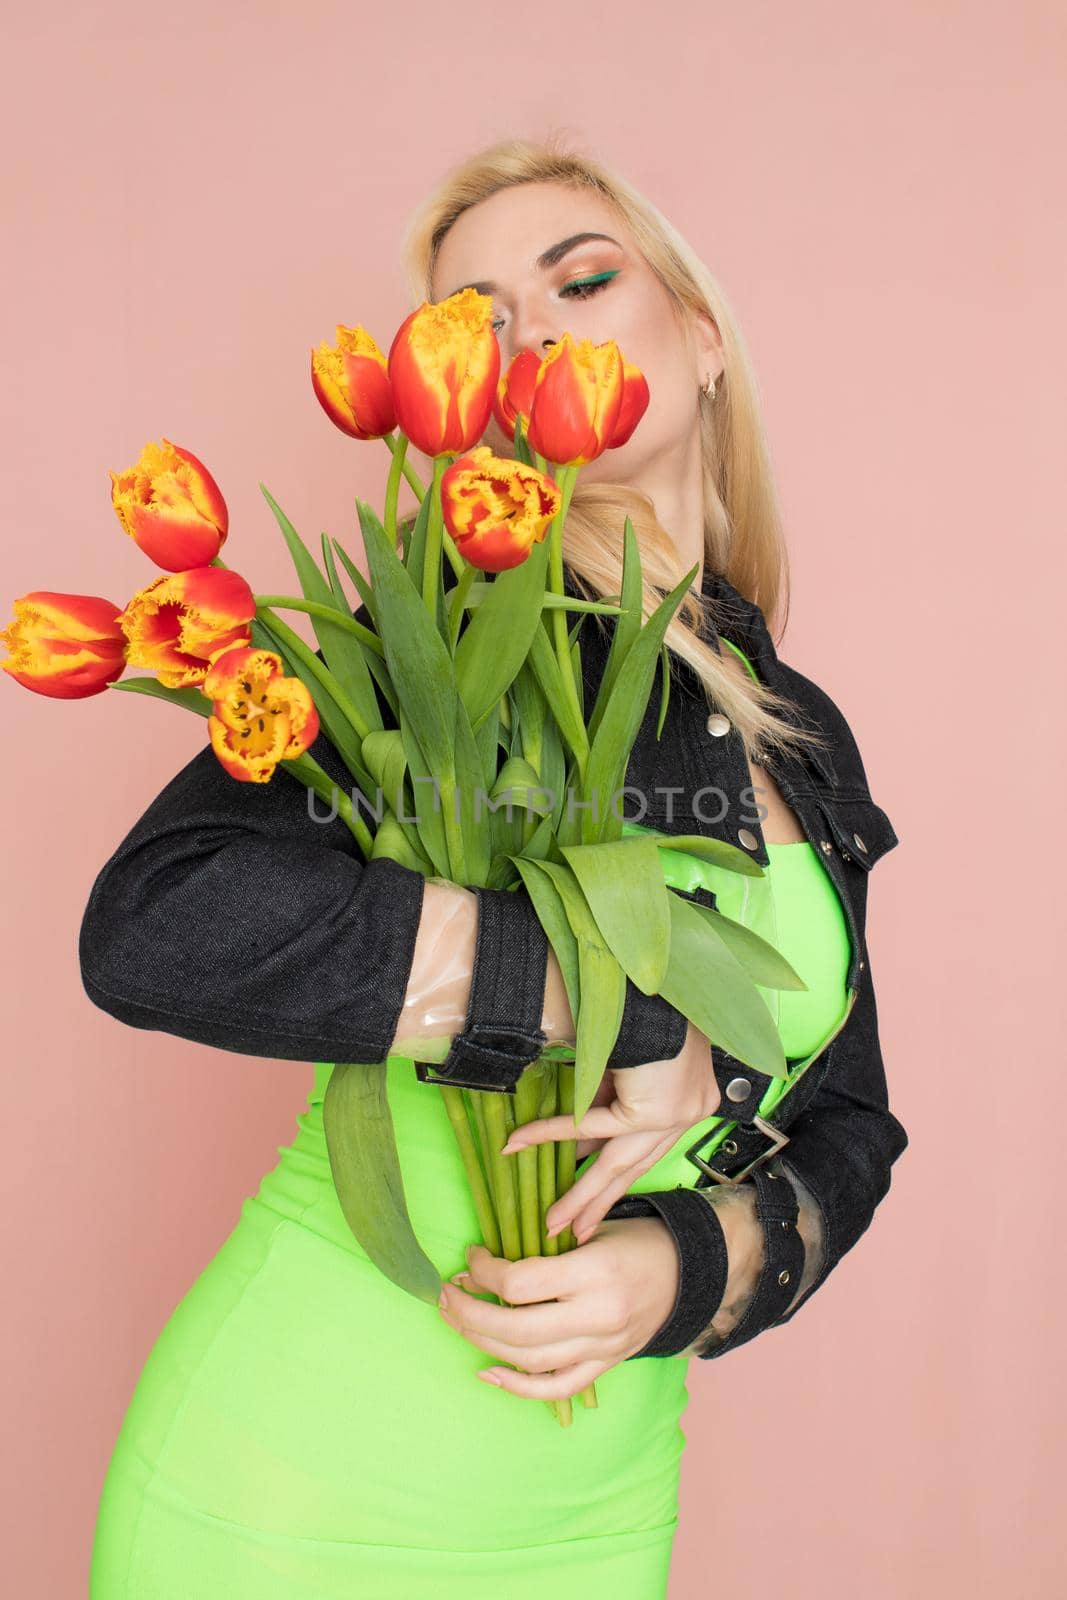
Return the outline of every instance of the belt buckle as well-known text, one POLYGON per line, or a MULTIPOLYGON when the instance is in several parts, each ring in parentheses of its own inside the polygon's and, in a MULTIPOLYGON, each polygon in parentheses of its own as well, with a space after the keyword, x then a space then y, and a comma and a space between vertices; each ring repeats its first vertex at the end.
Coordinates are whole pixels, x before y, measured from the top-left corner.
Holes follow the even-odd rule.
POLYGON ((485 1084, 472 1082, 455 1077, 444 1077, 431 1073, 429 1064, 416 1060, 414 1064, 417 1078, 420 1082, 447 1087, 463 1088, 484 1093, 514 1093, 514 1085, 509 1089, 487 1089, 485 1084))
MULTIPOLYGON (((756 1128, 770 1143, 769 1148, 758 1154, 736 1174, 726 1175, 717 1171, 698 1153, 698 1147, 712 1135, 705 1133, 686 1151, 686 1156, 709 1178, 720 1184, 735 1185, 742 1183, 752 1172, 779 1152, 791 1141, 788 1134, 760 1115, 755 1115, 750 1125, 756 1128)), ((729 1143, 728 1138, 718 1147, 721 1151, 729 1143)))

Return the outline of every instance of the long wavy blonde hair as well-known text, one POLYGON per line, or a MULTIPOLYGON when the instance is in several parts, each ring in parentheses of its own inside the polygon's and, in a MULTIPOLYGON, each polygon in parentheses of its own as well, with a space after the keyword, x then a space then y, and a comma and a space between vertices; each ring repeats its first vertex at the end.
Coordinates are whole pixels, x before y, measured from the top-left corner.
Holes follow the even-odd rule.
MULTIPOLYGON (((718 283, 686 241, 649 200, 598 161, 565 147, 560 135, 541 140, 505 139, 475 153, 453 168, 410 218, 401 256, 413 306, 431 297, 432 276, 441 241, 460 214, 505 187, 547 181, 594 192, 613 207, 669 293, 687 336, 691 323, 687 313, 706 312, 720 330, 725 366, 713 400, 702 395, 699 403, 703 470, 705 564, 761 609, 770 628, 788 608, 788 560, 753 367, 736 320, 718 283)), ((640 547, 644 579, 642 605, 646 618, 684 573, 675 544, 658 520, 651 498, 628 484, 583 481, 579 472, 564 531, 564 558, 587 598, 617 597, 621 591, 624 518, 629 515, 640 547)), ((818 730, 787 720, 794 704, 747 674, 736 678, 704 636, 708 618, 719 627, 712 600, 690 589, 681 603, 664 636, 671 652, 689 664, 713 705, 725 712, 741 734, 750 761, 760 762, 824 741, 818 730)))

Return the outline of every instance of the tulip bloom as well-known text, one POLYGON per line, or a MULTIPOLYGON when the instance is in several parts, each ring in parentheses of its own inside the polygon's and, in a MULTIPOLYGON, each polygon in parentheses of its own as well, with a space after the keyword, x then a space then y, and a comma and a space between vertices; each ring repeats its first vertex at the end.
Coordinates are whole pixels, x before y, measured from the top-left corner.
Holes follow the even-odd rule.
POLYGON ((418 449, 431 456, 463 453, 476 444, 484 432, 492 410, 500 368, 500 349, 491 325, 492 299, 473 289, 465 289, 441 302, 427 302, 409 315, 399 327, 390 349, 388 367, 399 427, 418 449))
POLYGON ((493 414, 501 429, 509 439, 514 440, 517 416, 522 416, 524 428, 528 427, 535 383, 541 364, 541 358, 534 350, 524 349, 514 357, 499 381, 493 407, 493 414))
POLYGON ((623 359, 614 340, 595 346, 587 338, 577 342, 566 332, 543 359, 536 378, 527 433, 529 448, 557 465, 581 465, 598 457, 608 447, 617 427, 623 394, 623 359))
POLYGON ((319 729, 318 714, 309 690, 299 678, 283 676, 281 657, 269 650, 239 647, 226 650, 215 656, 200 689, 213 703, 208 725, 212 748, 225 770, 238 781, 268 782, 278 762, 303 754, 316 739, 319 729))
POLYGON ((442 476, 441 491, 444 520, 463 558, 480 570, 498 572, 520 565, 528 556, 533 544, 543 539, 548 526, 560 508, 562 496, 556 485, 545 475, 518 462, 496 458, 488 447, 481 447, 455 461, 442 476))
POLYGON ((231 646, 251 644, 249 624, 257 611, 254 595, 247 582, 231 569, 208 566, 160 577, 132 598, 118 619, 129 642, 128 662, 155 673, 163 686, 175 688, 202 684, 214 656, 231 646))
POLYGON ((631 363, 623 361, 623 394, 617 421, 607 446, 610 449, 618 448, 628 441, 648 407, 650 396, 648 383, 640 369, 631 363))
POLYGON ((194 455, 163 438, 162 447, 151 442, 145 446, 136 465, 118 474, 111 472, 113 506, 124 528, 149 558, 165 570, 175 572, 210 564, 218 555, 228 533, 228 510, 217 484, 204 465, 194 455))
POLYGON ((60 699, 79 699, 102 692, 123 673, 126 663, 127 642, 119 622, 120 608, 100 597, 35 590, 13 601, 15 618, 0 634, 12 655, 0 665, 18 683, 38 693, 60 699))
POLYGON ((337 345, 333 347, 323 343, 311 351, 311 374, 314 391, 330 419, 344 432, 360 440, 380 439, 395 429, 397 421, 385 356, 371 335, 360 324, 353 328, 336 325, 337 345))

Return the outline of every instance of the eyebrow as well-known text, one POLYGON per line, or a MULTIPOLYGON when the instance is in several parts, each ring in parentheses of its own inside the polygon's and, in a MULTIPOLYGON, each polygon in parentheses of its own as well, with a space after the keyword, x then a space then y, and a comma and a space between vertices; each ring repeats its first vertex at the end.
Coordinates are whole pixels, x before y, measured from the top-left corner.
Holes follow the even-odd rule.
MULTIPOLYGON (((582 243, 593 240, 605 240, 622 248, 618 241, 611 236, 597 232, 585 231, 567 237, 550 247, 538 257, 535 264, 538 269, 544 271, 554 266, 570 251, 582 243)), ((484 294, 491 295, 498 289, 498 285, 487 280, 462 285, 451 293, 459 293, 467 287, 484 294)))

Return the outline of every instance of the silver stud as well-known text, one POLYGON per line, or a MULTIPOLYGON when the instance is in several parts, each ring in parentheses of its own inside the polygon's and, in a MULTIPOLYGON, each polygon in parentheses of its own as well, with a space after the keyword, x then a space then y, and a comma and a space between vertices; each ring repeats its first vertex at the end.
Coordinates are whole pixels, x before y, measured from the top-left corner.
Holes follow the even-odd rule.
POLYGON ((745 1100, 749 1095, 752 1087, 750 1081, 739 1076, 730 1080, 726 1087, 726 1095, 729 1100, 736 1102, 745 1100))
POLYGON ((758 841, 756 835, 747 828, 743 827, 738 830, 737 838, 746 849, 753 850, 758 849, 758 841))
POLYGON ((859 969, 860 971, 864 970, 865 966, 865 962, 861 959, 859 962, 859 969))
POLYGON ((722 713, 711 713, 706 720, 706 726, 709 733, 716 737, 721 737, 730 732, 731 726, 730 720, 722 713))
POLYGON ((865 852, 867 851, 867 847, 863 839, 859 834, 854 832, 852 836, 855 843, 859 849, 865 852))
POLYGON ((723 1142, 721 1147, 724 1152, 731 1155, 736 1154, 738 1147, 736 1141, 728 1139, 723 1142))
POLYGON ((825 853, 829 854, 832 850, 832 845, 830 841, 824 839, 820 841, 820 847, 823 851, 825 853))
POLYGON ((785 1286, 790 1280, 790 1273, 788 1269, 783 1269, 778 1275, 778 1284, 785 1286))

